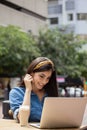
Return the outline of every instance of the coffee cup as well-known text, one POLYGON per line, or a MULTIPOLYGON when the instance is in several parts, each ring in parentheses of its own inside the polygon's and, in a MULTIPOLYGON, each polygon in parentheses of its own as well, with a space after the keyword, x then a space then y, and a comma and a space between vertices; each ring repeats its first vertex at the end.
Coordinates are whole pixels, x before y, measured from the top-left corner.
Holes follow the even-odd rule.
POLYGON ((20 106, 19 112, 20 116, 20 125, 23 126, 27 126, 28 124, 28 120, 30 112, 30 110, 29 106, 25 105, 21 106, 20 106))

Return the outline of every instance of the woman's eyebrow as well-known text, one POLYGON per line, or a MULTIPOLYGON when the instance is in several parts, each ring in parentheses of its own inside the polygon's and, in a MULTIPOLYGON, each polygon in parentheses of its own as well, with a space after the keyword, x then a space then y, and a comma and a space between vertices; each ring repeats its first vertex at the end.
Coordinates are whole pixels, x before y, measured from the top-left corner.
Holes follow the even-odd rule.
MULTIPOLYGON (((46 75, 42 73, 41 75, 45 77, 47 76, 46 75)), ((50 80, 51 76, 50 76, 46 77, 49 78, 50 80)))
POLYGON ((42 73, 39 75, 45 76, 46 76, 46 75, 42 73))

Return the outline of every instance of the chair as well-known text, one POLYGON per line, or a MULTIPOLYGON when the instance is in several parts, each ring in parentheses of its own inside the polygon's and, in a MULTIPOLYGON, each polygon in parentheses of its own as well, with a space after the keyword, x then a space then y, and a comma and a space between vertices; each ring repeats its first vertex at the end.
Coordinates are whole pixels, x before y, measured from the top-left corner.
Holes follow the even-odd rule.
POLYGON ((13 119, 13 114, 11 110, 10 109, 10 104, 9 100, 4 100, 2 103, 2 107, 3 119, 13 119))

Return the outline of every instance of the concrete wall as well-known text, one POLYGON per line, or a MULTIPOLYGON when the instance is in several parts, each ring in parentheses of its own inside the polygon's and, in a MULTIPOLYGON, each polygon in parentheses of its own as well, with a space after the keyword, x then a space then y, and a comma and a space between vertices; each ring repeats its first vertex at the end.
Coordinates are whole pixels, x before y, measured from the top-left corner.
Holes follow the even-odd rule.
MULTIPOLYGON (((46 19, 42 19, 38 17, 31 14, 31 15, 18 11, 5 5, 1 4, 0 5, 0 25, 6 25, 10 24, 14 25, 19 26, 25 31, 30 31, 35 35, 39 34, 38 33, 38 30, 43 27, 47 26, 46 19)), ((31 0, 33 1, 29 0, 8 0, 10 1, 27 9, 34 12, 39 15, 42 16, 47 17, 47 1, 43 0, 31 0)))
POLYGON ((47 16, 47 1, 45 0, 8 0, 11 2, 21 6, 25 8, 35 12, 41 15, 46 16, 47 16))

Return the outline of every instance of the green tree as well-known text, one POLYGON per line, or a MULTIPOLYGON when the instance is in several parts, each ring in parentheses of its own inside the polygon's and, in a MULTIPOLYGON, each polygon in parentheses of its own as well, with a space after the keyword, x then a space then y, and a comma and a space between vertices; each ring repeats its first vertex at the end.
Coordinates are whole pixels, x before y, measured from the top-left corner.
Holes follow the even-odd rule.
POLYGON ((76 36, 72 33, 67 34, 59 31, 57 27, 56 29, 51 30, 49 29, 40 31, 39 33, 38 44, 40 51, 41 49, 41 54, 42 56, 46 56, 53 60, 55 64, 57 71, 57 73, 63 75, 77 76, 81 76, 83 75, 84 77, 84 72, 86 77, 87 77, 87 73, 86 69, 87 63, 87 55, 85 52, 85 57, 84 59, 84 54, 81 52, 80 51, 82 47, 82 46, 85 42, 80 40, 79 37, 76 36))
POLYGON ((0 26, 0 74, 2 74, 12 76, 22 75, 25 71, 32 59, 38 56, 40 56, 40 50, 39 50, 35 41, 32 35, 22 31, 21 28, 14 26, 10 25, 6 27, 0 26))

